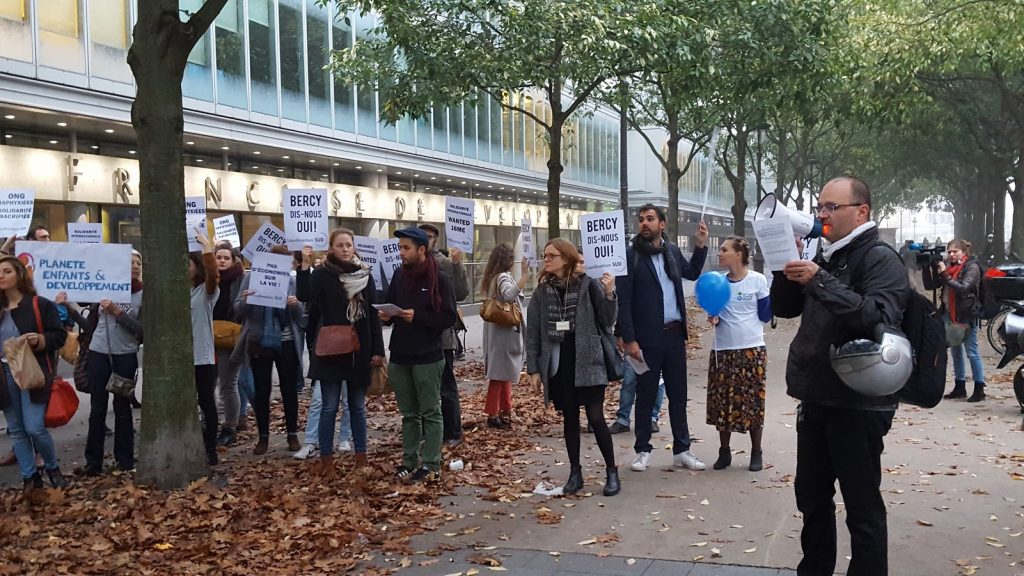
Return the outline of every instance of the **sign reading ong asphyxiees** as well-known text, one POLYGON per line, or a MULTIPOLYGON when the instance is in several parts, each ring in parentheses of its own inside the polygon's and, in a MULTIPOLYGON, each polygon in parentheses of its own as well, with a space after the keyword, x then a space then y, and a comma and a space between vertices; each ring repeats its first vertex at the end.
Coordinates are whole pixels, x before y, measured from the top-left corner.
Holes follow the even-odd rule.
POLYGON ((215 241, 228 241, 235 249, 241 246, 240 238, 233 214, 213 219, 215 241))
POLYGON ((381 241, 379 245, 379 253, 381 254, 383 271, 389 284, 392 280, 395 272, 401 265, 401 261, 399 249, 399 243, 398 239, 389 239, 391 240, 381 241))
POLYGON ((6 239, 12 236, 22 236, 26 235, 31 225, 34 209, 34 202, 35 194, 34 190, 22 189, 0 190, 0 238, 6 239))
POLYGON ((206 219, 206 200, 205 196, 185 197, 186 213, 186 232, 188 240, 189 251, 200 251, 202 248, 196 239, 197 233, 207 234, 206 219))
POLYGON ((292 257, 288 255, 283 255, 261 252, 256 255, 252 263, 248 289, 253 292, 247 298, 247 304, 281 309, 286 308, 289 288, 292 257))
POLYGON ((242 251, 243 256, 251 262, 257 253, 269 253, 274 246, 285 243, 285 233, 269 222, 264 222, 262 225, 252 237, 242 251))
POLYGON ((95 243, 102 243, 102 223, 89 223, 69 222, 67 226, 68 241, 71 243, 82 243, 86 244, 95 243))
POLYGON ((60 292, 67 292, 69 301, 88 303, 94 303, 106 298, 115 303, 131 303, 131 274, 132 246, 125 244, 83 244, 75 243, 19 241, 16 246, 17 255, 32 269, 35 288, 41 296, 52 299, 60 292))
POLYGON ((370 268, 376 289, 381 291, 382 287, 380 259, 379 252, 379 241, 374 238, 363 236, 356 236, 354 240, 357 254, 361 261, 370 268))
POLYGON ((457 248, 467 253, 473 252, 475 202, 471 199, 451 197, 445 198, 446 204, 446 235, 448 248, 457 248))
POLYGON ((289 189, 283 190, 283 203, 285 234, 289 249, 295 251, 302 250, 305 246, 309 246, 316 250, 327 250, 329 229, 328 218, 328 198, 326 189, 289 189))
POLYGON ((589 277, 596 278, 607 272, 615 276, 627 276, 626 250, 624 218, 621 210, 582 215, 579 219, 585 268, 589 277))

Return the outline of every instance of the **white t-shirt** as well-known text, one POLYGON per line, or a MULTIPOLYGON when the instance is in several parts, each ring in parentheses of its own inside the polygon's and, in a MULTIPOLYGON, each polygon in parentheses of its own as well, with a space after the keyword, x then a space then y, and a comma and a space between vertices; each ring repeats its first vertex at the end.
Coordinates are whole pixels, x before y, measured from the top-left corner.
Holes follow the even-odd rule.
POLYGON ((715 350, 734 350, 760 347, 765 345, 763 324, 758 316, 758 301, 769 296, 769 285, 765 276, 752 270, 747 273, 745 278, 737 282, 730 281, 731 299, 719 315, 720 320, 715 332, 715 350))

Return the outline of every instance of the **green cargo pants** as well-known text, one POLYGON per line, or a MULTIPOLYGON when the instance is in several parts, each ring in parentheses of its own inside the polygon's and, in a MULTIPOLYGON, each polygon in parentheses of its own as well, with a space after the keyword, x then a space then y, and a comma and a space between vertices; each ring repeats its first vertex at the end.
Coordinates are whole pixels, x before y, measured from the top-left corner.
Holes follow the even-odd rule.
POLYGON ((389 380, 402 416, 403 465, 410 469, 418 468, 422 457, 422 464, 434 471, 440 471, 443 423, 440 399, 440 387, 445 363, 443 359, 431 364, 413 365, 389 364, 389 380))

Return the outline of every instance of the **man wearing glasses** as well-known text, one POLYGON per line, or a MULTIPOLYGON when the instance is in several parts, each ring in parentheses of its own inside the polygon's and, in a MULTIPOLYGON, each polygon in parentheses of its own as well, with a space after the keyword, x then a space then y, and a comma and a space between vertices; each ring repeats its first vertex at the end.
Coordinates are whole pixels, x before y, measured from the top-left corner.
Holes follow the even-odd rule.
POLYGON ((830 348, 860 338, 870 338, 877 323, 899 327, 909 294, 908 274, 896 252, 880 242, 876 224, 870 220, 871 194, 867 184, 854 177, 833 178, 822 190, 816 211, 824 226, 823 250, 816 259, 789 262, 771 285, 771 299, 774 315, 785 318, 802 317, 800 327, 790 347, 786 375, 788 394, 801 401, 797 411, 798 454, 795 486, 797 505, 804 519, 801 541, 804 556, 798 567, 799 576, 832 576, 836 563, 835 482, 839 480, 851 535, 852 555, 847 574, 851 576, 884 576, 888 573, 886 508, 880 492, 882 442, 892 423, 897 402, 894 396, 867 397, 846 386, 831 367, 830 348))
POLYGON ((685 302, 681 279, 696 280, 702 270, 707 254, 708 229, 702 221, 697 227, 695 250, 689 262, 683 258, 680 249, 665 236, 666 216, 661 208, 648 204, 638 209, 639 232, 627 250, 626 258, 628 275, 615 278, 619 304, 617 331, 623 342, 626 354, 647 364, 650 370, 637 377, 636 390, 635 445, 636 457, 630 469, 639 472, 645 471, 650 464, 653 448, 650 441, 652 432, 651 416, 662 375, 669 402, 669 414, 673 440, 674 465, 694 470, 705 470, 705 464, 691 452, 686 410, 687 395, 686 346, 687 336, 685 302))

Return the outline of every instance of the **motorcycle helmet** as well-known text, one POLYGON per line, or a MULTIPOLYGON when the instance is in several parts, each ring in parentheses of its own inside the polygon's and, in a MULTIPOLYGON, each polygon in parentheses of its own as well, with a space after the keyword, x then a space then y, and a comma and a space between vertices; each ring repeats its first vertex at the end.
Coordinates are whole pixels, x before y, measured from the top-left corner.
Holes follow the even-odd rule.
POLYGON ((905 336, 889 328, 881 327, 876 330, 875 340, 856 339, 837 347, 833 345, 830 350, 831 366, 843 382, 851 389, 861 394, 877 397, 894 394, 904 386, 913 371, 913 351, 909 341, 905 336))

